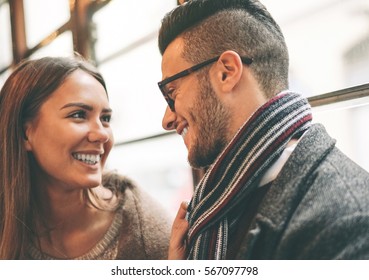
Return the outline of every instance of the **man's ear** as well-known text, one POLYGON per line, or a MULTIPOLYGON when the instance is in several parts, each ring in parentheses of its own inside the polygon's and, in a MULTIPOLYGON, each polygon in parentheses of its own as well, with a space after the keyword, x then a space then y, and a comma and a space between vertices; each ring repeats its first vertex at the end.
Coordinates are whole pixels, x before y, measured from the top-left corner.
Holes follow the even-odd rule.
POLYGON ((217 63, 217 83, 220 88, 223 92, 229 92, 233 90, 233 89, 238 83, 241 78, 243 70, 243 64, 240 56, 236 52, 232 51, 224 51, 221 55, 217 63))

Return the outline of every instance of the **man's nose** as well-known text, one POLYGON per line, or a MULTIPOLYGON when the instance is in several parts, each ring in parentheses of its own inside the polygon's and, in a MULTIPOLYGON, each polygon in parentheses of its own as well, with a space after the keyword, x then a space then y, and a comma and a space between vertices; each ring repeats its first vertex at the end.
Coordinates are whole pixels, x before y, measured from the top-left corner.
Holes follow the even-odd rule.
POLYGON ((163 118, 162 123, 162 127, 166 130, 171 130, 175 129, 176 113, 170 110, 169 106, 167 106, 163 118))

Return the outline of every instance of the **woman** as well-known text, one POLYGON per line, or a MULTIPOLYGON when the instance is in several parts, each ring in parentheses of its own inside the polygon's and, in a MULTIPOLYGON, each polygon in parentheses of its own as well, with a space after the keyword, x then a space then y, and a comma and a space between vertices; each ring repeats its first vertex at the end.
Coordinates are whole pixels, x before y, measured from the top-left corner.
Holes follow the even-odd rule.
POLYGON ((1 154, 0 181, 0 259, 167 259, 170 225, 163 210, 126 178, 112 173, 103 175, 104 166, 113 144, 113 134, 109 123, 112 113, 108 99, 105 83, 102 77, 93 66, 79 58, 57 58, 46 57, 38 60, 25 61, 19 65, 6 81, 0 92, 0 150, 1 154))

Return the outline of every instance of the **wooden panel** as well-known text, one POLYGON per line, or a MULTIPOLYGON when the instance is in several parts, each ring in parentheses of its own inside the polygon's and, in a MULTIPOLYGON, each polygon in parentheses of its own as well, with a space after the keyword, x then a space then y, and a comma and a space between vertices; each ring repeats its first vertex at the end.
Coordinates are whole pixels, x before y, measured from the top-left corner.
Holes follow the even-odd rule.
POLYGON ((26 37, 24 17, 24 11, 23 0, 13 0, 9 1, 10 11, 11 29, 12 39, 12 46, 14 62, 15 64, 19 62, 24 58, 27 51, 26 37))

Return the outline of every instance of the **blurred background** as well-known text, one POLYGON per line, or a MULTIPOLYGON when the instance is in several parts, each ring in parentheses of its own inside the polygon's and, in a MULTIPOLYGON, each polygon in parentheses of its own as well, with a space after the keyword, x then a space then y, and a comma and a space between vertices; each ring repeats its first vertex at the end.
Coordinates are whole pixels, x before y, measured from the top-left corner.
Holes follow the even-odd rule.
MULTIPOLYGON (((112 123, 116 144, 110 155, 107 167, 130 177, 157 199, 174 215, 182 199, 190 199, 194 186, 203 173, 198 170, 192 170, 187 162, 187 152, 180 136, 163 131, 161 123, 166 104, 156 84, 161 78, 161 58, 157 45, 157 36, 162 17, 179 3, 172 0, 0 0, 0 88, 15 65, 24 58, 38 58, 44 56, 72 56, 75 50, 96 64, 106 80, 113 113, 112 123)), ((262 1, 280 25, 285 35, 290 54, 290 88, 300 92, 309 98, 314 110, 314 121, 325 124, 330 134, 337 139, 337 145, 355 161, 369 171, 369 133, 367 122, 369 113, 369 0, 265 0, 262 1)))

